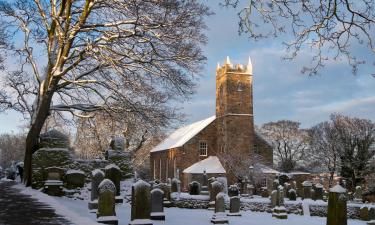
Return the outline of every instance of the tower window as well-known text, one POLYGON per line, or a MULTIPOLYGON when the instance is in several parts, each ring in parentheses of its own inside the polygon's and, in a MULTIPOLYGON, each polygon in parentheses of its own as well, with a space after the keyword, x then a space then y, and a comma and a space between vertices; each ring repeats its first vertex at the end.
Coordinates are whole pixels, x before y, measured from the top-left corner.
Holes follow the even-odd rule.
POLYGON ((244 84, 242 82, 238 81, 237 86, 237 91, 239 91, 240 92, 244 90, 244 84))
POLYGON ((202 156, 207 156, 207 147, 208 149, 207 142, 205 141, 200 141, 199 144, 199 155, 202 156))

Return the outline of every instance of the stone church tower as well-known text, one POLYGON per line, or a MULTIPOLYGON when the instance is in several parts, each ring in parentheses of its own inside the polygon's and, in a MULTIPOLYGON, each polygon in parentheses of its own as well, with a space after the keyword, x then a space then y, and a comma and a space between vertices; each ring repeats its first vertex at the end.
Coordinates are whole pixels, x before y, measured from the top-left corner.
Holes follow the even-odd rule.
POLYGON ((216 72, 216 109, 217 141, 218 155, 223 155, 224 158, 226 154, 233 156, 238 153, 238 156, 247 157, 252 156, 254 145, 254 125, 253 112, 252 67, 250 57, 246 67, 240 64, 233 66, 228 56, 225 63, 223 66, 218 65, 216 72))

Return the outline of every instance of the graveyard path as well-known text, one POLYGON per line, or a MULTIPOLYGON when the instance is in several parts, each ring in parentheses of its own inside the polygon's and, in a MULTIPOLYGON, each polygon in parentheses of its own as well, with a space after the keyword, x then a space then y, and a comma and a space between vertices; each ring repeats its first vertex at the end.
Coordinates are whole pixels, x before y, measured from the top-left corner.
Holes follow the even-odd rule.
POLYGON ((44 204, 33 198, 28 195, 23 194, 17 189, 11 186, 17 184, 14 182, 0 182, 0 225, 58 225, 73 224, 54 212, 56 211, 48 205, 44 204))

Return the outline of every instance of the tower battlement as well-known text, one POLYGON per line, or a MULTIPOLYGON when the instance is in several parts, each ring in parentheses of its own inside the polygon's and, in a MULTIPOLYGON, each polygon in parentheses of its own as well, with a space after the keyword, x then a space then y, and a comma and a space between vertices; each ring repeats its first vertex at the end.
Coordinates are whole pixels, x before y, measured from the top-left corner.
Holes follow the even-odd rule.
POLYGON ((218 63, 216 70, 217 77, 218 76, 220 76, 224 74, 229 73, 243 74, 252 75, 252 63, 250 57, 246 66, 243 64, 239 64, 233 65, 230 61, 229 57, 228 55, 223 65, 222 66, 218 63))

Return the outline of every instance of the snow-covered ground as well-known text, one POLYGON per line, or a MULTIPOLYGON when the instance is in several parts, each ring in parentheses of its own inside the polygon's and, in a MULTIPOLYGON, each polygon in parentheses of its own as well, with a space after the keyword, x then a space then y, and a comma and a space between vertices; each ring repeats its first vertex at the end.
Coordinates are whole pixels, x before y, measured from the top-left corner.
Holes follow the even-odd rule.
MULTIPOLYGON (((81 200, 82 198, 75 199, 63 197, 52 197, 33 189, 27 188, 25 189, 23 185, 16 185, 17 188, 23 189, 22 192, 30 195, 40 201, 48 204, 55 208, 57 213, 67 218, 73 222, 80 225, 87 225, 96 224, 96 215, 88 211, 88 201, 84 198, 86 200, 81 200)), ((229 217, 229 223, 233 225, 326 225, 326 218, 303 216, 289 214, 287 220, 274 219, 270 213, 243 211, 241 217, 229 217)), ((213 211, 202 209, 191 209, 169 208, 165 208, 166 220, 164 221, 152 221, 156 225, 213 225, 210 221, 213 214, 213 211)), ((125 225, 129 224, 131 211, 130 204, 125 201, 125 203, 116 205, 116 212, 119 219, 119 225, 125 225)), ((131 185, 131 181, 121 183, 122 195, 129 196, 129 190, 131 185)), ((354 220, 348 220, 348 225, 366 225, 366 221, 354 220)))

